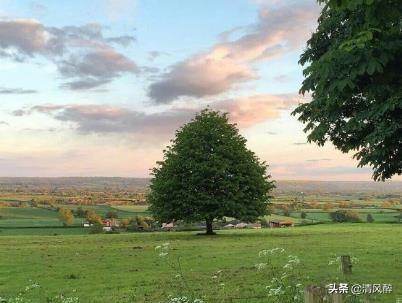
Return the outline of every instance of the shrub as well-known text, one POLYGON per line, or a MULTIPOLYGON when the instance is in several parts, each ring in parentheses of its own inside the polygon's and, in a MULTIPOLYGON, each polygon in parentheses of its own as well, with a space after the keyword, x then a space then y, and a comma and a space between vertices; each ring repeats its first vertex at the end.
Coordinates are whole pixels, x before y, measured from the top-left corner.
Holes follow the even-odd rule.
POLYGON ((74 217, 72 211, 69 209, 64 208, 60 208, 58 212, 59 212, 59 218, 61 222, 62 220, 63 225, 66 226, 70 225, 74 223, 74 217))
POLYGON ((260 218, 261 227, 265 227, 263 228, 269 227, 269 222, 266 218, 262 218, 261 220, 260 218))
POLYGON ((371 214, 367 214, 367 216, 366 220, 369 224, 370 223, 374 222, 374 219, 372 215, 371 214))
POLYGON ((103 233, 103 225, 99 223, 94 223, 90 230, 91 235, 92 234, 96 234, 103 233))
POLYGON ((89 223, 94 224, 102 224, 102 220, 101 216, 93 211, 87 211, 86 218, 89 223))
POLYGON ((122 219, 120 222, 120 226, 125 229, 129 226, 130 222, 130 219, 124 218, 126 219, 122 219))
POLYGON ((154 226, 156 223, 154 219, 155 218, 149 217, 151 216, 148 216, 144 217, 145 222, 148 224, 149 228, 154 227, 154 226))
POLYGON ((330 215, 331 219, 335 222, 341 222, 339 223, 346 222, 361 222, 361 220, 358 213, 356 211, 350 210, 336 210, 338 211, 331 212, 330 215))
POLYGON ((402 210, 400 210, 399 214, 396 216, 395 217, 398 221, 400 224, 402 220, 402 210))
POLYGON ((87 214, 87 210, 86 212, 81 206, 79 207, 75 210, 75 216, 81 218, 85 218, 87 214))
POLYGON ((37 201, 33 199, 31 201, 31 206, 34 207, 38 207, 39 205, 37 201))
POLYGON ((142 231, 142 230, 137 224, 135 220, 132 220, 128 226, 127 225, 127 230, 130 231, 135 232, 142 231))
POLYGON ((79 279, 79 276, 73 273, 68 275, 67 274, 66 279, 79 279))
POLYGON ((115 211, 108 211, 105 216, 105 217, 110 219, 114 219, 118 218, 118 213, 115 211))
POLYGON ((302 211, 300 215, 301 218, 303 219, 307 218, 307 213, 303 211, 302 211))
POLYGON ((136 217, 129 219, 122 219, 120 223, 122 228, 127 228, 128 231, 150 231, 156 228, 156 223, 154 219, 152 217, 136 216, 136 217))
POLYGON ((138 227, 143 230, 148 230, 149 228, 149 224, 148 224, 143 216, 136 216, 135 219, 138 227))

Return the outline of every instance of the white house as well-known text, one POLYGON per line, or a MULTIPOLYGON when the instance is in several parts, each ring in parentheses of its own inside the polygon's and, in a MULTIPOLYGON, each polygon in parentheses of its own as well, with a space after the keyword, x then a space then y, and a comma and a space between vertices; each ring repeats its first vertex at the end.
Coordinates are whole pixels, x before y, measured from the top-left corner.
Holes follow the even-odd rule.
POLYGON ((169 231, 174 230, 175 227, 173 222, 169 223, 162 223, 162 230, 169 231))
POLYGON ((223 227, 225 228, 230 229, 235 227, 236 226, 232 224, 228 224, 223 227))
POLYGON ((237 224, 236 223, 235 228, 241 228, 239 229, 244 228, 245 228, 249 225, 246 223, 241 222, 237 224))

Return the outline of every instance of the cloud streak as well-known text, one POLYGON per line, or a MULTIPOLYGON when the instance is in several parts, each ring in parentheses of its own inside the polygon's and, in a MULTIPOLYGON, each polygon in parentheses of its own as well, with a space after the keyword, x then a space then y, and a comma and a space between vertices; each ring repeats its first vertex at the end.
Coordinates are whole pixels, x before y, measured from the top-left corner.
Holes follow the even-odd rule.
POLYGON ((291 144, 298 146, 306 145, 309 143, 307 142, 295 142, 291 144))
POLYGON ((331 159, 327 158, 321 158, 319 159, 309 159, 305 161, 310 162, 318 162, 327 161, 331 161, 331 159))
POLYGON ((28 94, 33 94, 37 93, 37 91, 32 89, 14 88, 8 88, 0 87, 0 94, 6 94, 4 95, 15 94, 23 94, 21 95, 28 94))
MULTIPOLYGON (((194 117, 195 113, 203 109, 199 105, 193 108, 175 108, 157 113, 146 113, 115 105, 97 105, 93 104, 83 105, 75 104, 67 105, 46 104, 33 106, 28 108, 15 110, 12 115, 21 117, 37 113, 46 114, 59 121, 70 125, 80 134, 100 133, 119 134, 131 134, 166 139, 174 135, 174 130, 189 121, 194 117)), ((223 100, 210 104, 210 108, 226 112, 228 112, 231 122, 237 123, 242 128, 248 128, 261 123, 278 118, 282 111, 290 109, 293 105, 297 103, 298 95, 267 95, 269 94, 235 98, 231 100, 223 100)))
POLYGON ((168 111, 160 113, 149 114, 122 107, 110 105, 61 105, 48 104, 35 106, 28 109, 22 109, 14 112, 14 116, 24 116, 32 114, 36 112, 49 115, 59 121, 74 124, 77 131, 82 134, 95 133, 120 133, 143 134, 164 135, 168 133, 171 134, 178 126, 191 118, 192 113, 187 111, 168 111))

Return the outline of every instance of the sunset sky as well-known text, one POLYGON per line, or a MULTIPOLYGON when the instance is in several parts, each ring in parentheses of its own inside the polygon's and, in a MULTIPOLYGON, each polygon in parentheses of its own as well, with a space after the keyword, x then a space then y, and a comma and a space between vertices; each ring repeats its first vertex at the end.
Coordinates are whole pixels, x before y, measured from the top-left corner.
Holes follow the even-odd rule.
POLYGON ((302 80, 302 69, 297 63, 306 41, 315 27, 320 9, 315 0, 212 0, 208 1, 154 0, 106 0, 32 1, 0 0, 0 176, 109 176, 142 177, 149 175, 149 170, 162 155, 162 151, 174 134, 174 130, 206 106, 229 112, 232 122, 236 122, 248 142, 248 147, 270 164, 270 171, 274 179, 353 180, 370 180, 371 168, 356 168, 357 164, 350 154, 343 154, 329 145, 322 147, 307 143, 302 124, 289 114, 299 102, 308 102, 308 97, 303 98, 297 94, 302 80))

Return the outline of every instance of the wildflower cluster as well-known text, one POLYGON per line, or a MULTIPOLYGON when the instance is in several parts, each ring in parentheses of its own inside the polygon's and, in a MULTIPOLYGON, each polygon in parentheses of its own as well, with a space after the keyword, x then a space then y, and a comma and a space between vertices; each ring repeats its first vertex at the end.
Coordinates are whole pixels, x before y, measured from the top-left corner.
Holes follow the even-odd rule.
POLYGON ((31 292, 41 287, 40 286, 38 283, 34 282, 31 280, 29 280, 30 284, 28 285, 14 297, 6 299, 4 298, 0 298, 0 302, 15 303, 28 303, 32 302, 31 300, 32 294, 30 295, 31 292))
POLYGON ((277 247, 277 248, 261 250, 258 255, 259 255, 259 257, 269 256, 280 253, 284 253, 285 251, 285 249, 277 247))
POLYGON ((258 263, 256 265, 255 263, 255 267, 258 269, 256 270, 262 270, 266 268, 267 267, 267 263, 258 263))
MULTIPOLYGON (((34 291, 37 290, 41 288, 41 286, 37 283, 30 280, 30 284, 25 287, 22 291, 18 293, 18 295, 14 297, 7 298, 0 297, 0 303, 29 303, 38 302, 31 300, 38 297, 38 293, 34 291)), ((47 297, 47 302, 50 303, 78 303, 80 302, 78 297, 69 297, 61 294, 51 298, 47 297)))
POLYGON ((68 297, 61 294, 62 295, 59 295, 50 300, 49 302, 54 303, 79 303, 79 298, 77 297, 68 297))
POLYGON ((172 296, 167 299, 169 300, 165 302, 167 303, 204 303, 206 302, 201 299, 192 299, 185 296, 175 297, 172 296))
POLYGON ((222 274, 222 270, 220 270, 216 271, 212 276, 212 279, 216 279, 215 280, 219 278, 220 278, 221 274, 222 274))
POLYGON ((36 288, 38 288, 41 286, 37 283, 33 282, 30 280, 30 281, 32 284, 26 286, 25 288, 25 292, 27 292, 36 288))
MULTIPOLYGON (((283 256, 285 249, 278 247, 276 248, 262 250, 258 253, 259 263, 255 264, 255 268, 268 276, 270 283, 266 287, 267 292, 266 295, 269 299, 269 303, 282 303, 286 302, 299 303, 303 303, 303 288, 301 282, 302 275, 298 272, 298 268, 301 263, 298 257, 294 255, 283 256), (280 260, 287 259, 285 263, 273 262, 275 257, 280 257, 280 260)), ((169 256, 165 260, 167 264, 171 265, 172 269, 177 273, 176 278, 179 278, 183 287, 177 293, 178 295, 168 297, 167 301, 163 301, 163 303, 206 303, 206 296, 196 295, 187 282, 184 276, 180 263, 180 258, 177 258, 177 262, 170 264, 172 257, 169 253, 170 244, 166 243, 155 248, 156 251, 160 257, 164 257, 169 256)), ((218 270, 211 275, 211 279, 216 288, 215 293, 215 300, 222 297, 222 302, 226 302, 228 295, 225 288, 224 271, 218 270)))
POLYGON ((213 273, 212 277, 213 283, 215 290, 215 296, 221 298, 222 298, 223 301, 221 302, 226 302, 225 299, 227 296, 224 280, 225 276, 224 278, 223 271, 221 270, 217 270, 217 271, 213 273))
POLYGON ((281 266, 275 266, 273 262, 272 263, 274 256, 285 253, 285 249, 281 248, 275 248, 271 249, 263 250, 258 253, 259 258, 265 258, 265 262, 262 262, 255 264, 256 269, 260 271, 265 271, 271 277, 269 285, 265 286, 268 292, 268 296, 272 300, 269 302, 278 303, 289 302, 298 303, 302 303, 303 290, 300 281, 300 276, 296 271, 297 267, 300 263, 299 257, 292 255, 287 256, 287 262, 281 266))
POLYGON ((260 271, 268 268, 271 269, 272 269, 272 265, 271 260, 272 262, 272 256, 276 254, 281 254, 285 252, 285 249, 277 247, 277 248, 261 250, 258 254, 259 259, 260 258, 264 258, 266 262, 262 262, 255 264, 256 269, 260 271))
POLYGON ((155 250, 160 258, 164 259, 164 263, 168 265, 171 269, 171 270, 175 272, 175 277, 180 283, 178 284, 179 288, 179 292, 180 296, 169 296, 167 301, 163 303, 204 303, 204 301, 198 298, 196 298, 189 284, 188 284, 183 272, 180 257, 175 258, 175 256, 169 253, 171 248, 170 243, 167 242, 157 246, 156 245, 155 250), (185 294, 190 294, 190 296, 186 296, 185 294))
POLYGON ((300 261, 298 257, 293 255, 289 255, 288 257, 288 261, 283 267, 284 269, 288 269, 291 270, 296 266, 301 263, 300 262, 300 261))
POLYGON ((166 257, 169 253, 170 247, 170 243, 167 243, 167 242, 160 245, 159 245, 155 247, 155 251, 158 252, 159 257, 166 257))

